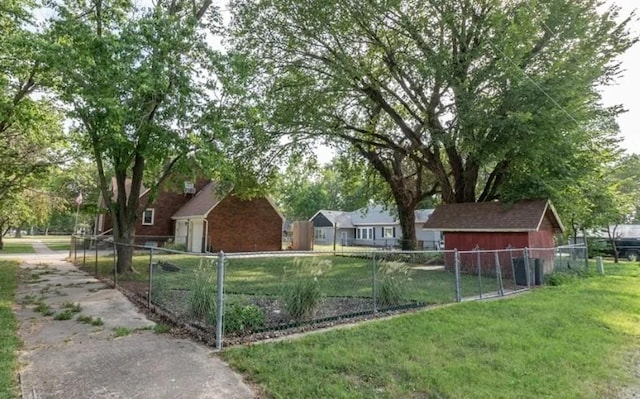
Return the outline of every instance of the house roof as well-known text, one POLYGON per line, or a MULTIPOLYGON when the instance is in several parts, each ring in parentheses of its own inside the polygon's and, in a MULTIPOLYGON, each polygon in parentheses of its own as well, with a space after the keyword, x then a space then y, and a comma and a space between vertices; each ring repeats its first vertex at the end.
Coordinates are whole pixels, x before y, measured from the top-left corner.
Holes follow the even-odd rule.
MULTIPOLYGON (((324 215, 334 226, 337 221, 339 227, 344 228, 352 228, 357 226, 386 225, 391 225, 398 224, 397 217, 382 205, 374 205, 376 206, 362 208, 351 212, 338 211, 334 210, 319 210, 313 217, 308 220, 312 221, 318 214, 324 215)), ((433 211, 433 209, 421 209, 415 211, 416 223, 424 223, 433 211)))
POLYGON ((506 204, 499 202, 466 203, 448 204, 438 206, 422 228, 428 230, 452 231, 461 232, 526 232, 539 230, 545 217, 547 217, 555 230, 564 231, 564 227, 551 203, 547 200, 530 200, 516 202, 512 204, 506 204))
POLYGON ((178 219, 192 217, 206 217, 209 212, 226 196, 216 193, 217 183, 213 181, 211 181, 199 191, 192 199, 187 202, 172 215, 172 219, 178 219))
MULTIPOLYGON (((227 196, 227 193, 223 194, 220 193, 218 181, 211 181, 196 193, 194 197, 187 202, 170 217, 173 219, 206 218, 211 211, 227 196)), ((269 203, 284 222, 284 217, 272 200, 268 197, 264 197, 269 203)))
MULTIPOLYGON (((118 191, 117 180, 115 176, 112 176, 109 188, 112 194, 111 198, 115 201, 117 199, 118 191)), ((126 197, 128 200, 131 189, 131 179, 126 177, 125 184, 125 189, 126 197)), ((145 188, 143 183, 140 189, 140 193, 139 197, 141 197, 147 193, 150 189, 145 188)), ((100 194, 98 204, 99 207, 105 207, 106 205, 101 192, 100 194)))
POLYGON ((333 225, 335 225, 337 221, 339 227, 347 228, 351 228, 355 226, 351 223, 351 218, 348 212, 343 211, 331 210, 318 210, 308 221, 313 221, 317 216, 321 214, 333 225))

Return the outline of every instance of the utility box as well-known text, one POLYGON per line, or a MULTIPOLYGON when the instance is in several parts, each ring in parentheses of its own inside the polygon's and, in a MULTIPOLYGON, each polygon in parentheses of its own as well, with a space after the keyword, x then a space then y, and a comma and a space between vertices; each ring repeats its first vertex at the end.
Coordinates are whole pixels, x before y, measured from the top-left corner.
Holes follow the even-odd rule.
MULTIPOLYGON (((542 285, 544 281, 544 260, 537 258, 529 258, 529 270, 530 276, 529 281, 531 285, 542 285)), ((527 280, 525 258, 513 258, 514 273, 514 277, 516 285, 527 286, 527 280)))

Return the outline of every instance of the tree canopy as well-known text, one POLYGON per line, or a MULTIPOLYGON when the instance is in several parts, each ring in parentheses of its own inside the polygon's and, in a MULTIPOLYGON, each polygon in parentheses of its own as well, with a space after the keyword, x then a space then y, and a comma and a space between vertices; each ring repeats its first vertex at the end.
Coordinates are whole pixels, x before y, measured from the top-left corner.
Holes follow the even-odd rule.
MULTIPOLYGON (((535 177, 542 165, 546 170, 561 172, 555 180, 561 180, 565 166, 577 167, 580 159, 574 160, 574 148, 589 148, 597 152, 601 136, 588 127, 603 115, 619 111, 600 107, 597 86, 610 83, 620 71, 615 58, 634 43, 627 30, 628 18, 617 24, 618 11, 614 6, 600 13, 597 0, 556 0, 503 2, 499 0, 425 1, 411 0, 298 2, 294 0, 234 1, 234 44, 263 64, 264 95, 273 108, 271 117, 279 133, 308 137, 328 137, 348 143, 379 172, 394 194, 400 214, 412 214, 419 199, 437 191, 444 203, 485 201, 500 198, 509 182, 535 177)), ((405 235, 410 235, 410 221, 401 222, 405 235)))

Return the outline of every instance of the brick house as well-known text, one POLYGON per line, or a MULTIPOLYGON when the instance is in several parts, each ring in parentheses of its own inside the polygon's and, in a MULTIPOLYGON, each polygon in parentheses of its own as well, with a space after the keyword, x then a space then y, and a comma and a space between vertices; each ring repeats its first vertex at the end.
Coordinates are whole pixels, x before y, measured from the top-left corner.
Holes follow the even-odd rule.
MULTIPOLYGON (((504 250, 508 248, 530 248, 529 257, 543 259, 550 268, 554 257, 555 235, 564 232, 564 228, 554 207, 548 200, 529 200, 507 204, 496 202, 447 204, 438 206, 422 228, 429 230, 438 230, 443 232, 445 250, 472 251, 477 250, 504 250)), ((513 253, 500 252, 504 275, 510 275, 513 253)), ((461 266, 474 264, 476 254, 461 254, 461 266)), ((453 260, 450 252, 445 258, 445 266, 451 267, 453 260)), ((490 257, 495 254, 486 254, 490 257)))
MULTIPOLYGON (((186 182, 182 191, 161 190, 153 204, 145 209, 140 209, 141 214, 135 226, 136 242, 141 244, 148 243, 162 244, 169 241, 185 245, 187 252, 216 252, 221 250, 227 252, 273 251, 282 249, 282 232, 283 216, 268 197, 259 197, 251 199, 243 199, 230 192, 223 195, 214 181, 199 180, 194 183, 186 182)), ((96 234, 108 234, 112 227, 110 216, 102 213, 96 220, 96 234)), ((140 196, 141 203, 145 204, 150 191, 143 189, 140 196)), ((115 196, 115 185, 113 181, 111 186, 115 196)), ((101 198, 100 205, 104 205, 101 198)))

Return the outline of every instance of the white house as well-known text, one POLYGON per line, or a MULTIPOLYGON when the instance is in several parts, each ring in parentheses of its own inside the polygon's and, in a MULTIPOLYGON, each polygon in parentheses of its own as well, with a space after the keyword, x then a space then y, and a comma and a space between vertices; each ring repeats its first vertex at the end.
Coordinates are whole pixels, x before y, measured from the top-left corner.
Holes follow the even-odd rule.
MULTIPOLYGON (((344 246, 367 246, 398 247, 402 238, 402 233, 397 216, 381 205, 377 205, 350 212, 331 210, 319 210, 310 220, 314 226, 314 243, 320 245, 333 245, 335 236, 335 243, 344 246)), ((441 233, 437 231, 424 231, 422 227, 434 209, 422 209, 415 212, 416 238, 418 242, 418 247, 426 249, 436 249, 440 247, 441 239, 441 233)))

